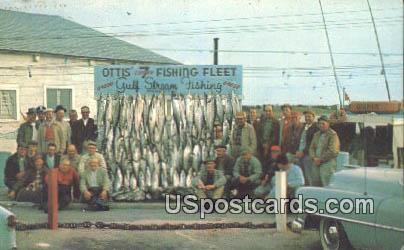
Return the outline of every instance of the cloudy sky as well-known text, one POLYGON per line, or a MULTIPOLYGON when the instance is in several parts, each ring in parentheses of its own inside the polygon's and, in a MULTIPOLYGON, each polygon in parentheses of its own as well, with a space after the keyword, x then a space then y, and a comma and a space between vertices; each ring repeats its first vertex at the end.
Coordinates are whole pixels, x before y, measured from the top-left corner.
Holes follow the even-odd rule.
MULTIPOLYGON (((1 0, 0 8, 35 13, 58 15, 116 37, 154 51, 186 64, 212 64, 213 60, 212 50, 214 37, 219 37, 219 64, 236 64, 243 65, 243 104, 281 103, 288 102, 294 104, 338 104, 338 96, 326 39, 319 2, 315 0, 252 0, 248 1, 234 0, 217 1, 213 0, 122 0, 118 1, 96 0, 88 1, 82 0, 58 1, 36 0, 1 0)), ((382 74, 376 39, 368 7, 366 0, 321 0, 335 62, 337 74, 341 89, 345 88, 351 100, 387 100, 386 85, 382 74)), ((401 0, 369 0, 373 11, 392 99, 403 100, 403 5, 401 0)))

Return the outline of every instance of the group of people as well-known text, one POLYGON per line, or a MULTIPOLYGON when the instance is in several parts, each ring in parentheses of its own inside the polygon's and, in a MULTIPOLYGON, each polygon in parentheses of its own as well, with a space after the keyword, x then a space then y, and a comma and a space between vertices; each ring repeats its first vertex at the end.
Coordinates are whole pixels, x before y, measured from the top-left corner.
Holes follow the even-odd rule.
POLYGON ((275 171, 287 171, 287 192, 289 196, 293 196, 296 189, 302 185, 317 186, 327 186, 337 166, 336 159, 340 149, 340 143, 337 133, 329 126, 333 120, 326 116, 321 116, 315 122, 316 114, 310 110, 303 112, 304 122, 301 122, 301 113, 292 110, 290 105, 286 104, 281 106, 282 114, 279 119, 275 118, 272 105, 265 106, 263 115, 258 119, 256 108, 250 110, 248 120, 246 112, 237 112, 236 117, 236 124, 231 132, 229 146, 225 146, 223 134, 223 128, 218 124, 215 129, 216 158, 209 159, 205 162, 205 166, 193 181, 193 186, 199 198, 209 197, 215 199, 225 197, 243 197, 247 194, 251 197, 267 198, 275 196, 276 186, 275 171))
MULTIPOLYGON (((336 168, 336 158, 339 152, 339 139, 337 133, 330 128, 330 119, 326 116, 321 116, 315 122, 315 113, 310 110, 303 112, 305 122, 301 124, 301 113, 292 110, 291 106, 287 104, 282 106, 282 115, 278 120, 274 115, 272 105, 265 106, 263 115, 259 119, 256 110, 251 108, 248 121, 246 112, 238 112, 235 117, 236 122, 231 131, 229 143, 224 141, 223 128, 219 125, 215 126, 215 156, 206 160, 204 166, 191 183, 198 198, 244 197, 245 196, 265 198, 275 196, 276 180, 274 176, 276 171, 287 171, 288 196, 293 196, 295 189, 303 185, 318 186, 327 186, 336 168)), ((51 168, 57 170, 57 178, 60 209, 65 208, 73 199, 86 201, 91 209, 100 210, 109 210, 108 204, 110 185, 106 163, 103 155, 97 152, 97 127, 93 119, 89 117, 90 109, 86 106, 81 108, 82 119, 77 119, 77 112, 71 110, 69 122, 64 120, 66 109, 59 104, 54 110, 42 106, 28 109, 26 120, 19 128, 17 139, 18 147, 16 153, 8 158, 5 169, 5 183, 9 190, 9 197, 18 201, 27 201, 39 203, 47 211, 48 173, 51 168)))
POLYGON ((103 155, 97 152, 97 146, 95 142, 97 138, 97 128, 93 119, 89 117, 90 111, 87 105, 81 108, 82 119, 77 119, 77 112, 70 112, 70 122, 64 120, 66 110, 62 105, 58 105, 54 110, 40 106, 36 108, 30 108, 26 114, 26 121, 18 128, 17 145, 17 152, 9 157, 6 162, 5 173, 5 183, 9 190, 8 195, 10 199, 38 203, 47 213, 49 171, 54 168, 58 187, 58 201, 59 209, 66 208, 74 198, 88 203, 89 209, 100 210, 109 210, 108 202, 110 185, 106 164, 103 155))

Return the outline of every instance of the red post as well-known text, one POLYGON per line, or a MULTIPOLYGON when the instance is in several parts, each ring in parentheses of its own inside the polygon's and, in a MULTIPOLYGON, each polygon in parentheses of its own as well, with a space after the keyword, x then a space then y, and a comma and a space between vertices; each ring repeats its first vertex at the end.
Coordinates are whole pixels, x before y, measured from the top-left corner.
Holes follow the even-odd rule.
POLYGON ((57 169, 52 169, 49 171, 48 182, 48 219, 49 229, 56 230, 58 229, 58 194, 57 173, 57 169))

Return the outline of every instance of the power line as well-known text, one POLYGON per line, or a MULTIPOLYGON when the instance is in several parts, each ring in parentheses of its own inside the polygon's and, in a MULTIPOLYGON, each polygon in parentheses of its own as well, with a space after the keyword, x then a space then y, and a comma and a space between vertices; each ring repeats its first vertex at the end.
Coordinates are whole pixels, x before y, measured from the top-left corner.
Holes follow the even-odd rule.
MULTIPOLYGON (((280 23, 276 24, 271 24, 271 28, 268 28, 268 25, 243 25, 235 26, 213 27, 198 29, 168 30, 156 31, 152 32, 146 31, 134 31, 115 33, 114 32, 108 33, 100 33, 96 31, 92 32, 95 34, 79 35, 67 36, 62 33, 61 34, 48 37, 38 36, 23 37, 19 36, 13 37, 0 37, 0 40, 42 40, 80 39, 104 37, 112 37, 151 36, 164 36, 183 35, 187 36, 191 35, 222 34, 230 34, 248 32, 246 33, 257 32, 263 32, 292 31, 297 30, 301 31, 321 29, 321 25, 313 21, 311 22, 298 22, 293 24, 289 23, 284 24, 280 23), (285 26, 278 26, 283 25, 285 26)), ((363 21, 343 23, 339 21, 329 21, 329 26, 335 28, 339 28, 347 26, 351 28, 357 27, 361 27, 372 23, 362 19, 355 19, 358 20, 363 20, 363 21)), ((386 24, 402 24, 402 17, 399 16, 400 20, 395 20, 396 17, 388 17, 380 20, 379 23, 386 24)))

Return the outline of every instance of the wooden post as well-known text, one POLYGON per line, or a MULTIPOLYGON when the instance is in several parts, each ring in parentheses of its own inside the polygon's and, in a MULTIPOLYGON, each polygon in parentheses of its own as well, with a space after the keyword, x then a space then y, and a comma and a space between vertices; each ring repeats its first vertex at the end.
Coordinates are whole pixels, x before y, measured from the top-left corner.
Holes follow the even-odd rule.
POLYGON ((49 229, 53 230, 57 230, 58 228, 58 194, 57 173, 57 169, 52 169, 49 171, 48 182, 48 221, 49 229))
POLYGON ((286 210, 284 207, 280 207, 284 205, 280 200, 282 198, 288 198, 286 197, 287 191, 287 176, 285 171, 276 171, 275 177, 276 179, 276 187, 275 197, 277 200, 278 205, 279 213, 276 214, 276 223, 277 231, 280 232, 286 232, 287 230, 287 219, 286 210), (283 209, 285 213, 280 213, 283 209))

